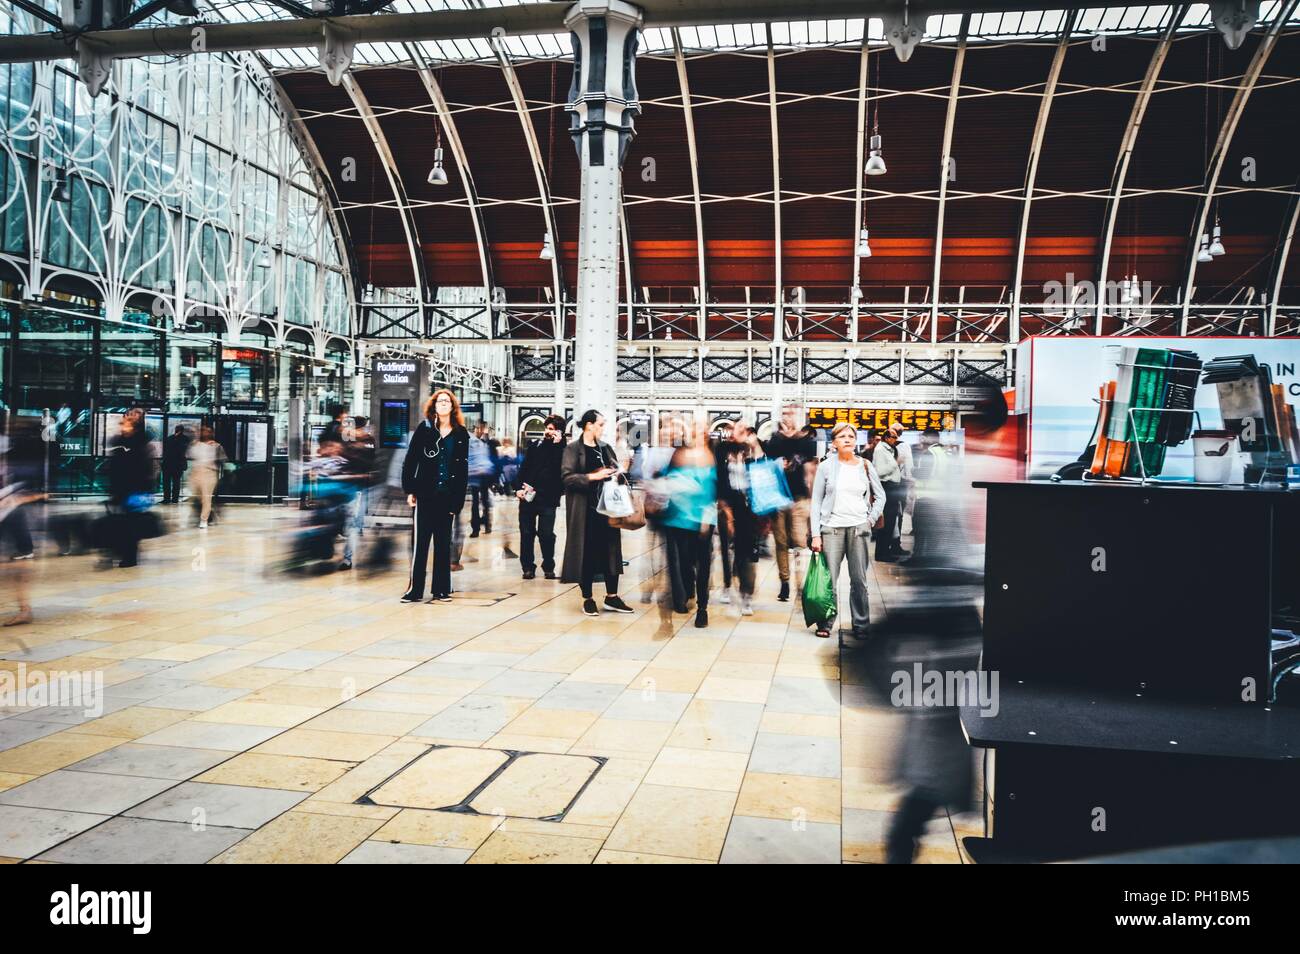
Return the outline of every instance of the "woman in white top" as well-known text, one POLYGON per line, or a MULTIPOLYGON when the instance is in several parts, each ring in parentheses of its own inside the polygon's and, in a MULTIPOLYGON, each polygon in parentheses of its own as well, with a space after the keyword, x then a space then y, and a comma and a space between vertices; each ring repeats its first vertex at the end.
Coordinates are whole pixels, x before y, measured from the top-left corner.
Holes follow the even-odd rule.
MULTIPOLYGON (((813 552, 824 551, 833 585, 837 581, 841 562, 847 559, 850 579, 850 600, 853 636, 864 639, 869 632, 868 571, 868 552, 872 529, 884 509, 886 492, 872 465, 855 454, 856 430, 850 423, 842 422, 832 430, 832 453, 819 464, 813 486, 810 507, 810 527, 813 552)), ((819 637, 828 637, 833 618, 821 624, 817 631, 819 637)))
POLYGON ((190 476, 192 492, 201 499, 201 511, 198 525, 199 529, 206 529, 211 513, 214 493, 219 479, 220 471, 226 460, 226 456, 223 446, 214 439, 212 428, 205 425, 201 429, 199 439, 191 443, 186 454, 190 461, 190 476))

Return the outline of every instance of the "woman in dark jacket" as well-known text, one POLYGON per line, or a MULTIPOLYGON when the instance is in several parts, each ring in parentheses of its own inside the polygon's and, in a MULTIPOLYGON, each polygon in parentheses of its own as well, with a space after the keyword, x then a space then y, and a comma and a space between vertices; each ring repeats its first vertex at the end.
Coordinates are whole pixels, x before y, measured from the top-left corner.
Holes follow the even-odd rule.
POLYGON ((411 435, 402 470, 402 485, 414 510, 411 570, 407 590, 400 601, 411 603, 422 600, 430 537, 433 541, 434 553, 430 602, 451 602, 452 527, 455 517, 463 507, 467 488, 469 436, 458 401, 449 390, 440 389, 429 398, 424 407, 424 419, 411 435))
POLYGON ((598 411, 588 409, 579 420, 580 436, 566 447, 562 458, 561 473, 566 496, 566 539, 561 580, 568 583, 580 583, 584 615, 599 616, 592 590, 595 575, 602 574, 606 593, 604 608, 613 612, 630 613, 634 610, 618 597, 618 582, 622 567, 620 531, 610 526, 608 517, 596 511, 604 483, 619 473, 614 448, 601 440, 605 418, 598 411))
POLYGON ((122 417, 119 434, 109 441, 108 478, 108 502, 113 513, 110 523, 113 547, 119 560, 119 567, 135 567, 138 560, 138 545, 144 533, 144 522, 149 519, 145 512, 152 504, 152 493, 156 486, 156 473, 150 438, 145 425, 143 412, 134 407, 122 417))

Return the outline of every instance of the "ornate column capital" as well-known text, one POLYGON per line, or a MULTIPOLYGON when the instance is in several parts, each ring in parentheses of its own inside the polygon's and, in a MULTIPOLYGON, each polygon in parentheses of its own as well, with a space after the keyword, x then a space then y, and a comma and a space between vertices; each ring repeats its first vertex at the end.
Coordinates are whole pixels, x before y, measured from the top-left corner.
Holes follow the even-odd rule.
POLYGON ((634 134, 634 119, 640 112, 635 80, 635 57, 643 16, 639 8, 621 0, 579 0, 569 8, 564 21, 571 33, 574 55, 574 70, 566 110, 570 115, 570 131, 580 160, 594 166, 605 165, 607 158, 615 158, 620 168, 634 134), (616 137, 617 150, 612 157, 607 156, 606 135, 616 137), (586 155, 583 149, 584 139, 587 144, 586 155))

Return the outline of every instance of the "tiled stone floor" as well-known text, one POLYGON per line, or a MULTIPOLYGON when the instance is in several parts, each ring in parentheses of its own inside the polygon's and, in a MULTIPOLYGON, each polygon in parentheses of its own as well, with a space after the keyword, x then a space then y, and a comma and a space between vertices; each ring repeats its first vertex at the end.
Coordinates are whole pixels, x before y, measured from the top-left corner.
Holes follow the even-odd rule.
MULTIPOLYGON (((775 562, 763 560, 753 617, 714 601, 707 630, 638 601, 638 584, 656 561, 648 532, 623 534, 629 568, 623 592, 637 614, 583 618, 576 587, 519 578, 518 561, 503 559, 501 531, 469 541, 454 603, 402 605, 404 567, 368 578, 356 572, 307 577, 278 573, 274 566, 299 514, 293 509, 230 505, 223 522, 204 533, 188 527, 146 544, 139 568, 96 571, 92 557, 46 558, 31 564, 36 623, 0 631, 0 670, 103 671, 104 715, 87 719, 79 709, 0 709, 0 854, 6 861, 239 863, 750 862, 877 862, 897 793, 887 779, 899 722, 856 678, 834 639, 819 640, 803 626, 797 602, 777 603, 775 562), (502 758, 483 749, 601 757, 605 761, 560 821, 396 807, 465 798, 502 758), (358 799, 385 783, 402 797, 359 804, 358 799), (425 776, 393 777, 433 749, 425 776)), ((571 761, 536 759, 474 800, 476 810, 538 814, 577 785, 571 761)), ((958 835, 980 833, 977 817, 935 819, 918 861, 960 862, 958 835)), ((889 580, 873 576, 873 607, 889 598, 889 580)))

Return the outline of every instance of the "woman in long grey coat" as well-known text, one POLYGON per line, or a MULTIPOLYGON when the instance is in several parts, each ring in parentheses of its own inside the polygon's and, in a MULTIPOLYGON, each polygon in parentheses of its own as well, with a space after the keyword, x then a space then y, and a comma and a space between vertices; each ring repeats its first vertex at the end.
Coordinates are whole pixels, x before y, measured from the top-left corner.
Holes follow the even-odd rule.
POLYGON ((618 474, 616 455, 612 447, 601 440, 605 418, 595 410, 587 410, 579 420, 580 434, 563 452, 561 472, 565 495, 566 523, 567 530, 561 578, 562 582, 580 583, 584 615, 599 616, 592 589, 595 575, 602 575, 606 592, 604 608, 611 612, 630 613, 634 610, 618 597, 618 582, 622 567, 620 531, 610 526, 608 518, 596 511, 603 483, 618 474))

